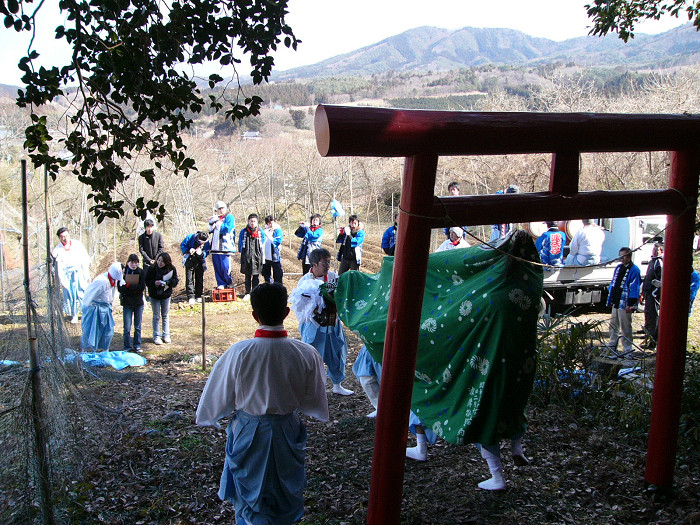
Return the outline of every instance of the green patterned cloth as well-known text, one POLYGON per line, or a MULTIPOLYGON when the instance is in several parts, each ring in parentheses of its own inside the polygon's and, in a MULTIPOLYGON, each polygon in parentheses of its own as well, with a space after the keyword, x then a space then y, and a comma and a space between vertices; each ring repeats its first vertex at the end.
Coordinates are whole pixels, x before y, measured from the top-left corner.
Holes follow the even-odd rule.
MULTIPOLYGON (((510 257, 502 252, 508 252, 528 261, 540 261, 530 236, 522 232, 504 239, 497 250, 481 246, 451 250, 430 255, 423 301, 417 360, 411 407, 425 426, 450 443, 458 444, 476 442, 487 445, 497 444, 500 438, 517 436, 525 431, 526 423, 524 412, 535 374, 538 312, 543 285, 542 268, 510 257)), ((339 279, 334 297, 342 322, 362 339, 374 359, 381 362, 384 342, 394 258, 385 256, 380 273, 371 275, 355 271, 345 272, 339 279)))

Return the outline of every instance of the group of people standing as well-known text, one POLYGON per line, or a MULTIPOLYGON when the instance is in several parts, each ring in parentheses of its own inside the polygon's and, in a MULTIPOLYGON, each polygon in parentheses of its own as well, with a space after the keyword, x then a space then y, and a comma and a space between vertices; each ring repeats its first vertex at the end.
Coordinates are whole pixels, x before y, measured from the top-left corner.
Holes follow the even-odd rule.
MULTIPOLYGON (((114 263, 107 272, 90 281, 90 256, 81 242, 71 238, 67 228, 61 228, 56 232, 60 242, 52 251, 56 274, 63 292, 64 313, 70 317, 70 324, 82 324, 81 348, 108 351, 114 334, 114 320, 112 314, 112 304, 118 292, 123 311, 124 351, 141 352, 143 312, 146 298, 152 306, 153 343, 157 345, 170 343, 169 309, 173 290, 179 283, 178 273, 170 254, 166 252, 163 237, 155 228, 154 220, 147 218, 144 222, 144 231, 138 236, 138 254, 131 253, 124 264, 114 263)), ((250 291, 259 284, 260 274, 266 282, 282 282, 283 273, 280 254, 283 232, 272 216, 265 217, 265 230, 258 227, 258 214, 249 214, 246 226, 239 233, 237 246, 234 216, 228 212, 226 203, 218 201, 215 206, 215 215, 208 220, 208 231, 199 231, 185 236, 180 245, 185 271, 186 291, 190 305, 202 301, 204 272, 207 268, 206 259, 211 255, 218 289, 234 288, 230 267, 232 254, 240 253, 241 271, 245 277, 245 299, 249 298, 250 291)))
POLYGON ((231 261, 234 254, 240 254, 240 270, 245 279, 245 299, 247 300, 252 289, 259 285, 261 275, 265 282, 282 282, 283 274, 281 263, 280 248, 283 238, 283 231, 272 215, 264 217, 264 228, 260 228, 258 215, 254 212, 248 216, 246 226, 240 230, 236 244, 235 218, 227 209, 226 202, 218 201, 215 206, 215 215, 208 220, 208 231, 198 231, 185 237, 180 246, 186 271, 186 288, 189 304, 202 301, 204 271, 208 268, 206 262, 207 256, 211 254, 218 289, 234 288, 231 272, 231 261))

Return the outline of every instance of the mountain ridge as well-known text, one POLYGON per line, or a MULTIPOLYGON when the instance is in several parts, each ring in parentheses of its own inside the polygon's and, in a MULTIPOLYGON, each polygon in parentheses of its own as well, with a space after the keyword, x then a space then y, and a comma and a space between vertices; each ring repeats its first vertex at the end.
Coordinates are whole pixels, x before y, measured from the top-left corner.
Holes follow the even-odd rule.
POLYGON ((425 26, 412 29, 350 52, 326 59, 318 63, 273 73, 273 79, 278 81, 333 76, 365 76, 392 71, 417 71, 458 69, 486 65, 527 65, 561 61, 573 61, 580 65, 612 66, 623 65, 630 67, 649 68, 700 63, 700 35, 693 24, 689 23, 657 35, 638 34, 626 44, 615 35, 608 35, 604 37, 582 36, 558 42, 544 38, 530 36, 514 29, 465 27, 454 30, 425 26))

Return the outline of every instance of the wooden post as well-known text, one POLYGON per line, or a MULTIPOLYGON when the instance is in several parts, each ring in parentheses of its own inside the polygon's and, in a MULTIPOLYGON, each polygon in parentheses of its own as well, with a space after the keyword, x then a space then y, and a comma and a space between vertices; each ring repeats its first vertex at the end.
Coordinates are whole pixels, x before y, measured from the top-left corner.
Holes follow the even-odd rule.
POLYGON ((433 201, 428 196, 433 196, 438 155, 417 155, 406 159, 396 246, 396 253, 386 331, 376 431, 368 515, 368 524, 373 525, 399 524, 408 424, 416 360, 421 310, 427 271, 430 237, 430 229, 422 217, 429 214, 433 201))
POLYGON ((46 255, 47 295, 47 299, 48 303, 47 310, 49 322, 51 329, 51 344, 56 348, 56 339, 54 321, 54 311, 53 296, 54 292, 53 285, 53 259, 51 249, 51 236, 49 210, 49 196, 48 169, 45 165, 44 170, 44 195, 45 217, 45 233, 46 255))
POLYGON ((700 150, 676 152, 672 153, 670 187, 687 197, 687 207, 683 213, 677 216, 669 215, 669 224, 665 239, 664 261, 659 320, 657 357, 652 402, 652 407, 645 478, 647 482, 666 489, 672 485, 675 465, 683 383, 688 324, 690 277, 692 269, 692 246, 700 169, 700 150))
POLYGON ((34 429, 35 445, 37 456, 37 463, 42 515, 44 524, 54 524, 53 508, 51 500, 51 493, 47 443, 43 421, 43 416, 40 374, 37 355, 37 341, 34 330, 31 305, 29 257, 28 232, 27 172, 26 160, 22 159, 21 164, 21 180, 23 232, 23 259, 26 321, 29 347, 30 375, 32 394, 31 412, 34 429))

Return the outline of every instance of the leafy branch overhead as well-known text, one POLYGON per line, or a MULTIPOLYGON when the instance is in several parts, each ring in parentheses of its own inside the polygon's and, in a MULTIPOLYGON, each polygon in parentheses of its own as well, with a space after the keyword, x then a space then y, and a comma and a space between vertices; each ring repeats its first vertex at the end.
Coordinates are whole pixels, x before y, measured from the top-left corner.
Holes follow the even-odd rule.
MULTIPOLYGON (((199 113, 207 106, 217 111, 224 110, 227 119, 235 120, 259 113, 262 99, 256 96, 245 98, 237 81, 236 95, 230 103, 212 95, 205 97, 195 83, 193 74, 184 72, 185 67, 210 61, 234 68, 242 61, 234 53, 243 51, 249 55, 253 82, 258 85, 269 77, 273 64, 271 53, 279 44, 296 49, 298 41, 284 20, 287 13, 287 0, 178 0, 168 3, 152 0, 60 0, 58 4, 66 23, 55 28, 56 39, 64 39, 72 49, 71 62, 61 67, 33 67, 39 53, 31 48, 19 64, 25 86, 18 94, 17 105, 32 108, 32 121, 26 132, 25 146, 36 166, 47 166, 54 180, 60 168, 68 166, 79 179, 91 188, 92 212, 101 220, 122 215, 122 201, 112 199, 114 189, 136 172, 151 186, 155 185, 155 168, 166 168, 186 176, 196 168, 194 160, 188 156, 180 135, 192 125, 192 119, 185 116, 199 113), (60 96, 74 99, 75 110, 68 116, 69 127, 64 138, 59 139, 59 148, 49 148, 53 138, 45 117, 37 115, 37 108, 60 96), (131 172, 130 163, 139 154, 148 154, 153 167, 131 172)), ((36 32, 36 12, 42 8, 43 2, 31 0, 0 0, 0 8, 7 30, 36 32)), ((156 201, 139 199, 135 205, 142 218, 148 209, 162 217, 166 209, 156 201)), ((225 81, 220 75, 210 75, 207 82, 211 88, 225 81)))
POLYGON ((594 24, 589 34, 603 36, 610 32, 617 32, 620 38, 625 42, 634 37, 635 25, 642 20, 649 19, 659 20, 663 15, 670 15, 677 18, 685 13, 696 28, 700 30, 700 3, 692 0, 593 0, 593 3, 585 6, 588 16, 594 24))

